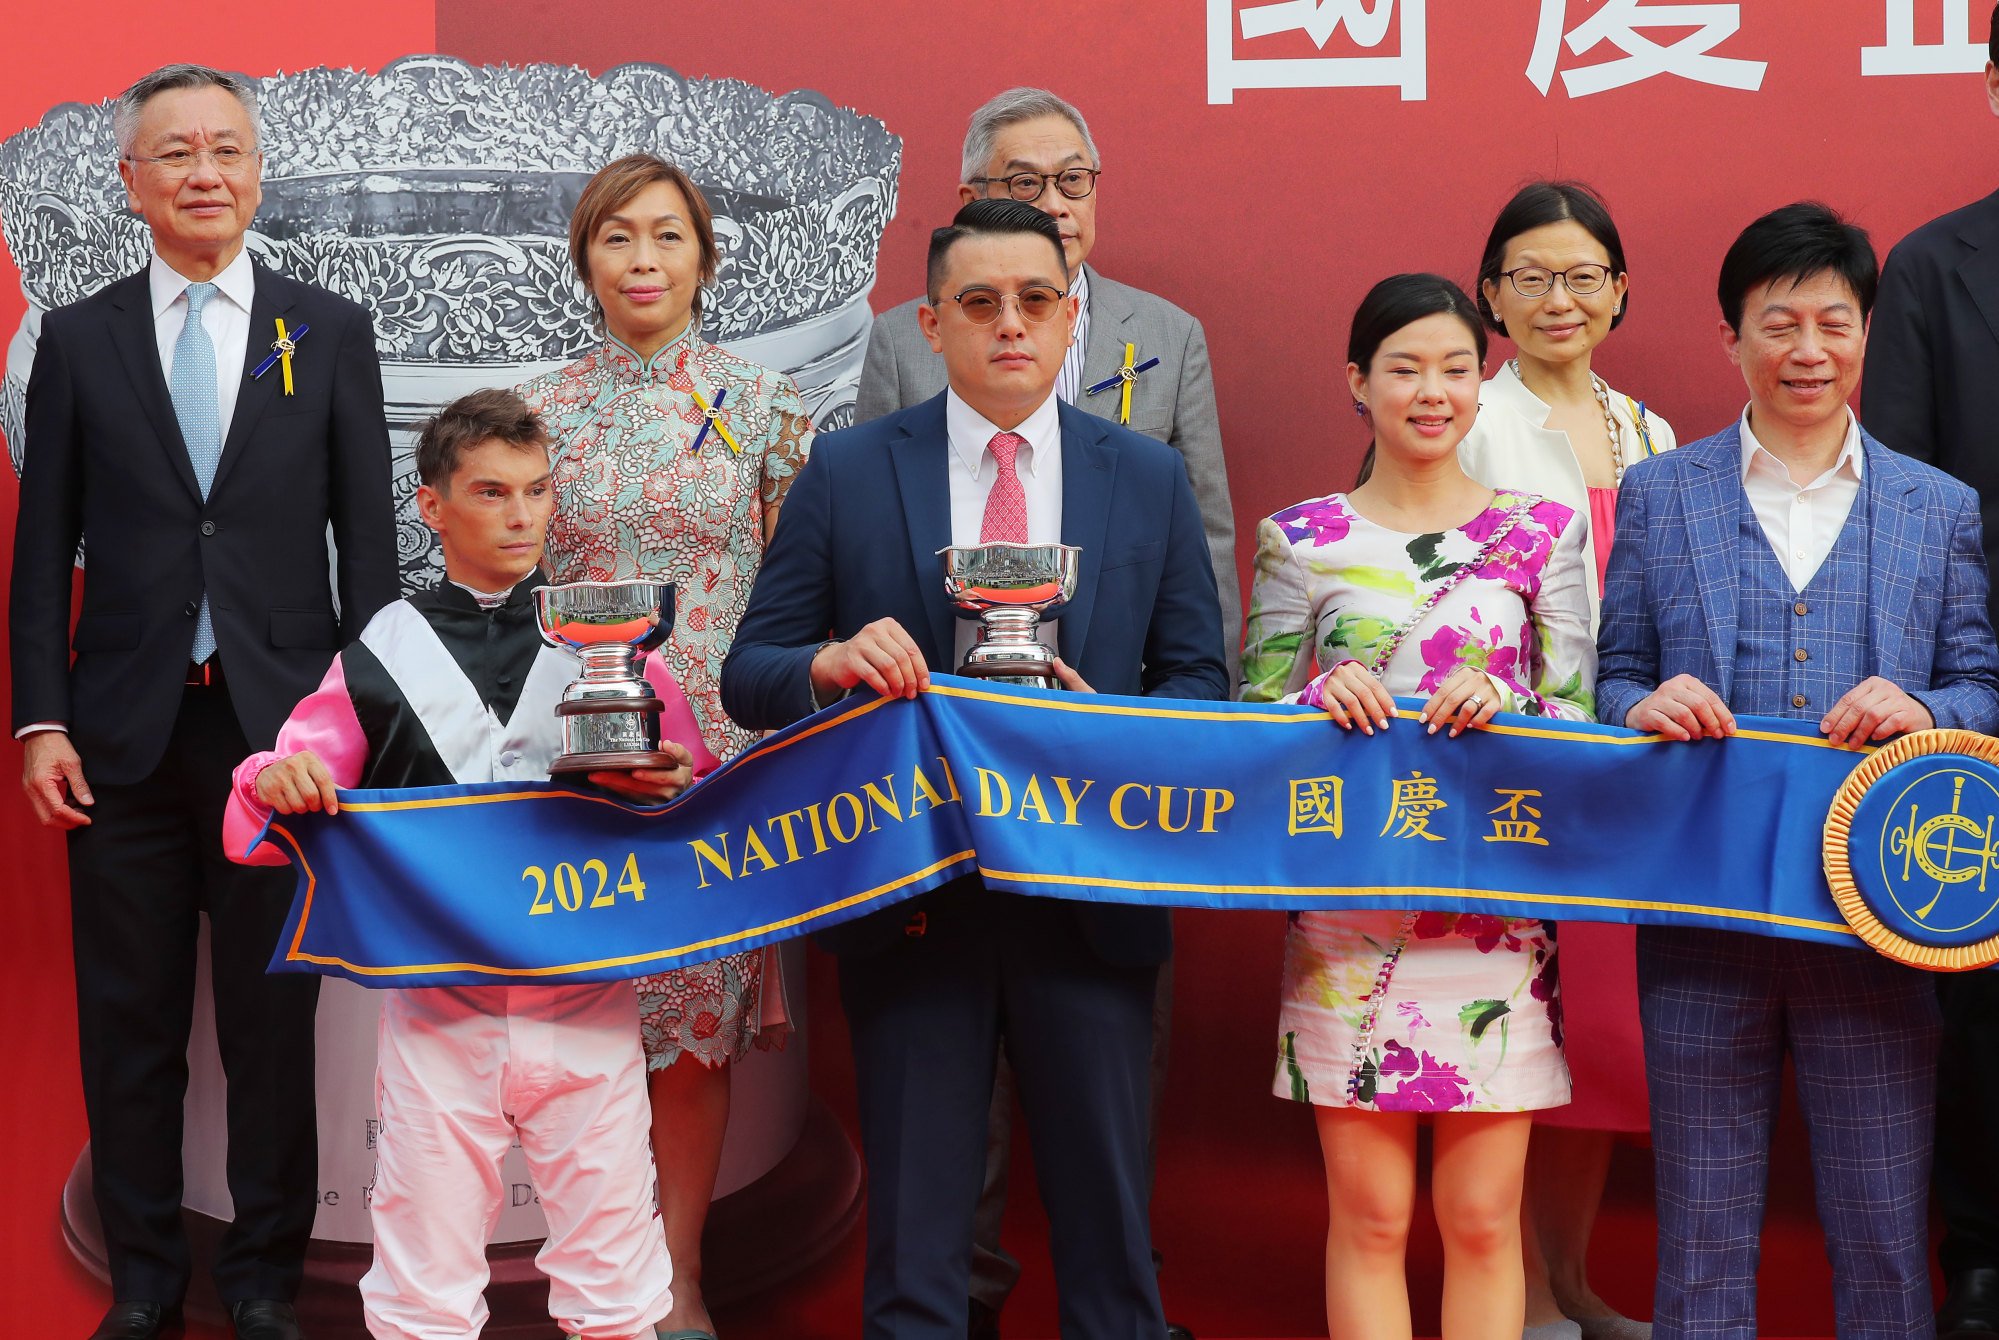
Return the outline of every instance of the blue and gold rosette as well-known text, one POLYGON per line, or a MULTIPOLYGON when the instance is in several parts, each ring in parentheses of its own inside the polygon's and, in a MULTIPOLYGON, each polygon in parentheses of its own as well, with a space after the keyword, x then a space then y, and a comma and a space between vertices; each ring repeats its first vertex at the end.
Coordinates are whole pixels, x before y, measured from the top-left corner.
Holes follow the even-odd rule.
POLYGON ((1910 734, 1877 750, 1855 767, 1832 801, 1824 829, 1824 871, 1839 912, 1863 942, 1898 962, 1935 971, 1967 971, 1999 963, 1999 784, 1999 740, 1965 730, 1932 730, 1910 734))

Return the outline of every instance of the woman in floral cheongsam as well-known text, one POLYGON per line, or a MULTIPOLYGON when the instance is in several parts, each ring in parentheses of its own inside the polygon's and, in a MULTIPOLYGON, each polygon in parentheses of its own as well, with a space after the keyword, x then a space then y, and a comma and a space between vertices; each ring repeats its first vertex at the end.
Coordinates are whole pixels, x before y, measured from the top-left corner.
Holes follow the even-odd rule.
MULTIPOLYGON (((1428 698, 1420 720, 1393 726, 1456 735, 1504 710, 1588 721, 1595 660, 1585 579, 1586 519, 1538 496, 1481 486, 1459 468, 1456 448, 1476 417, 1486 337, 1470 298, 1436 275, 1401 275, 1375 286, 1354 318, 1347 374, 1357 407, 1374 425, 1374 468, 1361 487, 1287 508, 1261 523, 1244 662, 1243 699, 1320 705, 1340 726, 1370 735, 1390 727, 1396 693, 1428 698)), ((1417 1114, 1436 1113, 1432 1195, 1445 1247, 1443 1333, 1454 1340, 1518 1340, 1525 1310, 1519 1212, 1531 1113, 1569 1100, 1553 945, 1537 920, 1466 914, 1345 911, 1296 914, 1287 933, 1275 1091, 1315 1107, 1333 1209, 1327 1254, 1327 1310, 1333 1338, 1408 1329, 1403 1244, 1413 1207, 1417 1114)), ((1411 841, 1424 838, 1430 814, 1414 786, 1400 822, 1411 841)))
MULTIPOLYGON (((701 285, 714 279, 717 257, 710 211, 698 188, 679 168, 651 155, 633 155, 608 165, 586 185, 571 222, 571 259, 603 316, 605 343, 581 360, 520 388, 552 431, 557 505, 549 530, 548 555, 554 581, 657 579, 676 585, 676 623, 664 653, 714 755, 727 759, 755 738, 724 716, 718 690, 721 668, 787 489, 807 456, 813 427, 791 379, 702 341, 698 332, 701 285)), ((638 980, 663 1223, 674 1270, 674 1309, 660 1328, 667 1335, 695 1337, 713 1333, 701 1289, 700 1237, 714 1187, 729 1104, 729 1069, 783 1013, 774 955, 753 951, 638 980)))

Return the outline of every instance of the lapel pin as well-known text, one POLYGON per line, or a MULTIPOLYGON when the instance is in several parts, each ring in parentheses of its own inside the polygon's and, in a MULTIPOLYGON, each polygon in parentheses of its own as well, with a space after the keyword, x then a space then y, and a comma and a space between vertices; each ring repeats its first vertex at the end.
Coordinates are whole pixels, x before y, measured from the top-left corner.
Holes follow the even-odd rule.
POLYGON ((1126 343, 1123 364, 1115 375, 1088 387, 1085 394, 1093 396, 1116 387, 1120 389, 1120 404, 1117 422, 1122 425, 1129 425, 1132 388, 1140 375, 1158 365, 1161 360, 1156 356, 1134 366, 1135 344, 1126 343))
POLYGON ((689 449, 699 451, 711 426, 734 453, 741 454, 741 448, 726 423, 722 407, 728 389, 725 385, 715 391, 712 405, 703 399, 698 390, 690 390, 690 394, 696 406, 702 413, 704 420, 689 449))
POLYGON ((292 359, 298 342, 309 332, 310 326, 302 323, 295 331, 288 332, 285 321, 281 318, 276 318, 275 323, 277 338, 271 346, 271 351, 251 372, 252 380, 260 379, 274 364, 282 364, 283 394, 290 396, 294 394, 292 359))

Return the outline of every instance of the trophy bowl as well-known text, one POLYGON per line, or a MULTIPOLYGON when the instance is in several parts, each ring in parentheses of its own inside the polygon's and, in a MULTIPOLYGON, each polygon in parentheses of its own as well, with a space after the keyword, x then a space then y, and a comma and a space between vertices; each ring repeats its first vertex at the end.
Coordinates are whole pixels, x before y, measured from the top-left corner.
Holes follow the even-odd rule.
POLYGON ((668 583, 642 581, 578 582, 538 587, 534 593, 539 626, 543 640, 580 658, 583 673, 565 689, 556 711, 562 726, 562 752, 550 765, 551 774, 675 767, 679 760, 658 748, 661 702, 642 675, 643 657, 666 642, 674 621, 674 586, 668 583))
POLYGON ((945 589, 960 618, 979 620, 975 641, 958 673, 969 677, 1031 687, 1058 688, 1051 649, 1038 639, 1040 622, 1056 616, 1075 595, 1082 550, 1071 545, 994 542, 972 546, 953 546, 938 551, 943 560, 945 589))

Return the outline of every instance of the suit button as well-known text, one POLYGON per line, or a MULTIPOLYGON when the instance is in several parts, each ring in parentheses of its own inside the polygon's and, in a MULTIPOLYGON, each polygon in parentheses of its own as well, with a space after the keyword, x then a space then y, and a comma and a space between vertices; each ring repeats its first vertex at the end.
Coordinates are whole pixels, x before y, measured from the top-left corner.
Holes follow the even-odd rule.
POLYGON ((191 618, 197 616, 199 611, 199 607, 197 602, 190 601, 185 604, 183 608, 184 615, 191 618))
POLYGON ((1795 659, 1799 662, 1804 662, 1809 659, 1809 655, 1806 649, 1800 648, 1794 652, 1795 659))
POLYGON ((209 520, 204 520, 200 526, 200 533, 205 537, 213 536, 216 532, 217 528, 214 522, 209 520))
POLYGON ((1809 607, 1806 602, 1798 601, 1794 606, 1794 610, 1795 614, 1801 617, 1809 614, 1809 607))
POLYGON ((1806 706, 1808 701, 1805 695, 1798 694, 1793 696, 1792 701, 1793 708, 1802 708, 1806 706))

